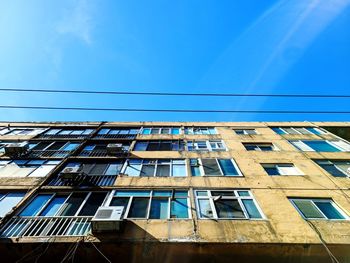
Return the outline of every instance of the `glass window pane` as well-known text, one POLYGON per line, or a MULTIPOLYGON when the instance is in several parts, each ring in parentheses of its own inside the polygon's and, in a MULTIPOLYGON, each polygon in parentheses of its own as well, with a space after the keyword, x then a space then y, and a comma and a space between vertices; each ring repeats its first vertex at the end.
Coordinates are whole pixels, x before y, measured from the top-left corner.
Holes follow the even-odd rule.
POLYGON ((102 129, 97 133, 100 135, 104 135, 108 133, 109 131, 109 129, 102 129))
POLYGON ((282 130, 282 129, 275 127, 271 129, 278 134, 282 135, 280 134, 285 134, 287 133, 282 130))
POLYGON ((149 142, 147 149, 147 151, 158 151, 160 144, 159 142, 151 142, 153 141, 149 142))
POLYGON ((170 176, 170 165, 158 165, 157 167, 156 176, 161 177, 166 177, 170 176))
POLYGON ((202 163, 205 175, 222 175, 219 167, 217 163, 216 159, 202 159, 202 163))
POLYGON ((60 213, 60 216, 74 216, 84 200, 87 194, 88 193, 73 193, 64 205, 63 203, 63 209, 60 213))
POLYGON ((151 133, 152 134, 159 134, 160 130, 159 128, 152 128, 151 133))
POLYGON ((153 191, 153 192, 152 196, 157 197, 171 197, 172 195, 172 191, 153 191))
POLYGON ((141 164, 133 164, 129 162, 129 166, 128 164, 127 166, 124 173, 130 176, 139 176, 141 171, 141 164))
POLYGON ((162 128, 161 130, 161 134, 170 134, 170 128, 162 128))
POLYGON ((264 168, 268 175, 280 175, 280 173, 276 166, 264 166, 264 168))
POLYGON ((134 190, 136 191, 126 191, 120 190, 115 192, 115 196, 121 197, 128 196, 128 197, 131 196, 148 196, 149 198, 150 194, 150 191, 134 190))
POLYGON ((142 134, 145 135, 149 135, 151 133, 151 129, 149 128, 145 128, 142 130, 142 134))
POLYGON ((165 142, 161 142, 160 145, 160 149, 158 150, 163 151, 171 151, 172 149, 172 143, 171 141, 167 142, 169 141, 165 142))
POLYGON ((146 151, 148 144, 148 142, 144 142, 138 141, 140 142, 136 142, 134 149, 134 151, 146 151))
POLYGON ((191 172, 192 176, 201 176, 201 174, 199 166, 191 166, 191 172))
POLYGON ((33 199, 19 215, 22 216, 36 216, 37 214, 44 206, 48 201, 51 198, 52 194, 39 194, 33 199))
POLYGON ((138 197, 134 197, 131 205, 130 208, 128 217, 131 218, 146 218, 147 214, 149 199, 150 198, 138 197))
POLYGON ((123 206, 125 208, 127 207, 130 197, 114 197, 111 202, 109 206, 123 206))
POLYGON ((294 203, 298 208, 305 218, 324 218, 324 216, 320 213, 312 202, 313 201, 307 200, 293 200, 294 203))
POLYGON ((319 164, 320 166, 328 172, 335 177, 347 177, 347 176, 343 171, 339 169, 333 164, 319 164))
POLYGON ((173 164, 172 167, 172 176, 178 177, 185 176, 186 176, 186 168, 185 164, 173 164))
POLYGON ((139 175, 144 176, 154 176, 155 166, 156 165, 143 165, 141 172, 141 174, 139 175))
POLYGON ((247 191, 238 191, 238 195, 241 196, 250 196, 249 192, 247 191))
POLYGON ((242 201, 250 218, 262 218, 262 217, 259 212, 253 200, 251 199, 242 199, 242 201))
POLYGON ((172 133, 173 135, 177 135, 180 134, 180 129, 178 128, 172 128, 172 133))
POLYGON ((0 217, 4 217, 7 213, 11 211, 14 206, 15 206, 21 201, 25 194, 23 193, 10 193, 5 196, 5 198, 2 194, 2 198, 0 202, 0 217))
POLYGON ((241 207, 238 201, 239 200, 230 200, 220 199, 216 201, 214 201, 214 203, 218 217, 219 218, 245 218, 245 216, 241 207))
POLYGON ((325 141, 303 141, 306 145, 310 147, 314 150, 318 152, 339 152, 342 151, 332 145, 325 141))
POLYGON ((225 175, 230 176, 234 176, 239 175, 238 171, 237 171, 232 162, 230 159, 220 159, 218 160, 221 168, 224 174, 225 175))
POLYGON ((108 166, 108 164, 95 164, 92 168, 88 173, 88 174, 95 175, 103 175, 106 170, 108 166))
POLYGON ((199 217, 202 218, 213 218, 213 213, 211 208, 210 203, 208 199, 198 199, 199 211, 199 217))
POLYGON ((119 174, 120 171, 122 167, 122 164, 110 164, 107 169, 105 173, 103 174, 108 175, 115 175, 119 174))
POLYGON ((314 201, 314 202, 316 205, 323 213, 328 219, 345 219, 343 215, 333 206, 331 202, 324 202, 314 201))
POLYGON ((92 193, 85 204, 81 211, 79 212, 79 216, 94 216, 99 206, 101 206, 106 196, 106 193, 101 193, 95 192, 97 193, 92 193))
POLYGON ((176 198, 176 199, 171 201, 171 213, 170 218, 188 218, 188 213, 187 198, 176 198))
POLYGON ((168 199, 158 198, 153 198, 151 204, 151 208, 149 218, 152 219, 167 219, 168 217, 168 199))
POLYGON ((43 211, 40 215, 41 216, 55 216, 57 212, 66 199, 67 197, 67 195, 56 195, 50 202, 43 211))

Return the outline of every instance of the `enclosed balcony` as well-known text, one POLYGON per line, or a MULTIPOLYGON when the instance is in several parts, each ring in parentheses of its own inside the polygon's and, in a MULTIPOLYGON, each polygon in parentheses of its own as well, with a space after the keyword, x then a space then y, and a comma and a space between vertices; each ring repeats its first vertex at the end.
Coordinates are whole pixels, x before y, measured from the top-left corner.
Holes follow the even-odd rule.
POLYGON ((123 157, 127 155, 129 151, 131 142, 126 142, 115 141, 111 142, 93 143, 86 145, 83 150, 78 154, 78 156, 87 157, 123 157))
POLYGON ((38 137, 38 138, 57 139, 84 139, 88 137, 93 133, 94 129, 90 129, 86 128, 79 129, 73 128, 75 129, 63 128, 52 128, 50 129, 39 136, 38 137))
POLYGON ((135 139, 140 129, 138 128, 103 128, 105 129, 101 129, 95 137, 95 138, 114 139, 124 139, 131 140, 135 139))

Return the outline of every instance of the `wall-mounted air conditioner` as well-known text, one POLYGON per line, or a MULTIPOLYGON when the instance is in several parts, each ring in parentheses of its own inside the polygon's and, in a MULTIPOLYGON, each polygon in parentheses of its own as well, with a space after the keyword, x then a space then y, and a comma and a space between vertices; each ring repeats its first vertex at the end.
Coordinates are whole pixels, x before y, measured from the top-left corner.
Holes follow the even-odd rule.
POLYGON ((22 142, 20 143, 10 143, 6 145, 5 144, 4 150, 5 148, 5 154, 8 155, 13 155, 17 156, 22 155, 28 152, 29 149, 28 144, 27 142, 22 142))
POLYGON ((99 207, 91 221, 92 225, 92 233, 111 232, 120 231, 122 220, 123 222, 122 216, 124 208, 123 206, 110 207, 106 207, 100 206, 102 207, 99 207))
POLYGON ((120 143, 111 143, 107 145, 106 148, 108 154, 120 154, 125 152, 122 144, 120 143))

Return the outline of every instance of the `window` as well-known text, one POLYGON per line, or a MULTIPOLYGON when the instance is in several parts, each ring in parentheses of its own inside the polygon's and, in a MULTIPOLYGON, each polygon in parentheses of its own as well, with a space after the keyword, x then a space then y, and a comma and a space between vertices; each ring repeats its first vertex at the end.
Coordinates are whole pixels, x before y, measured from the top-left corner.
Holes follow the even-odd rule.
POLYGON ((56 136, 61 137, 69 136, 72 137, 81 137, 81 136, 85 137, 91 134, 94 130, 92 129, 59 129, 53 128, 55 129, 50 129, 43 134, 43 136, 54 137, 56 136))
POLYGON ((312 199, 296 198, 292 198, 291 201, 301 215, 306 219, 320 219, 337 220, 341 220, 348 219, 347 215, 342 211, 338 207, 331 199, 312 199))
POLYGON ((124 206, 123 218, 144 219, 184 219, 189 218, 189 202, 188 191, 184 190, 116 190, 110 203, 109 206, 124 206))
POLYGON ((343 141, 334 141, 314 140, 299 140, 297 141, 290 141, 294 146, 303 151, 307 151, 326 152, 343 152, 350 151, 350 146, 347 142, 343 141))
POLYGON ((276 146, 274 144, 270 143, 243 143, 244 147, 249 151, 276 151, 278 150, 276 146))
POLYGON ((144 135, 162 134, 167 134, 176 135, 181 134, 181 128, 179 127, 144 127, 143 129, 142 127, 141 134, 144 135))
POLYGON ((333 176, 336 177, 350 177, 350 161, 340 161, 320 160, 316 160, 315 162, 333 176))
POLYGON ((303 175, 303 173, 297 168, 292 164, 262 164, 263 167, 268 174, 269 175, 273 176, 284 175, 303 175))
POLYGON ((271 129, 275 131, 276 133, 281 135, 286 134, 294 135, 301 134, 307 135, 314 134, 318 135, 325 134, 327 133, 318 128, 312 127, 272 127, 271 129))
POLYGON ((190 159, 190 163, 192 176, 242 176, 242 175, 236 163, 231 159, 190 159))
POLYGON ((158 141, 137 141, 134 147, 134 151, 180 151, 184 150, 184 142, 179 140, 175 140, 169 141, 162 140, 158 141))
POLYGON ((13 192, 9 193, 0 193, 0 218, 5 216, 6 214, 12 210, 12 208, 16 206, 23 198, 25 194, 26 193, 16 192, 13 192))
POLYGON ((215 127, 186 127, 185 130, 185 134, 192 135, 213 135, 217 134, 215 127))
MULTIPOLYGON (((54 142, 42 141, 40 142, 30 142, 29 145, 29 149, 33 151, 45 151, 49 152, 68 151, 72 151, 76 149, 80 144, 79 143, 69 142, 63 142, 65 141, 59 142, 54 142)), ((66 156, 62 153, 57 153, 49 156, 58 157, 62 157, 66 156)))
POLYGON ((219 140, 211 140, 207 141, 188 141, 187 144, 188 151, 226 151, 226 148, 223 141, 219 140))
POLYGON ((103 128, 98 132, 98 136, 105 135, 135 135, 139 133, 139 128, 121 128, 117 129, 111 128, 103 128))
MULTIPOLYGON (((114 156, 118 154, 116 153, 110 153, 107 151, 107 147, 108 143, 99 143, 97 144, 89 144, 85 146, 83 150, 79 153, 79 156, 98 156, 96 157, 102 156, 100 157, 107 156, 107 155, 114 156)), ((114 140, 113 144, 118 144, 122 145, 123 152, 126 153, 129 151, 130 147, 130 142, 120 142, 122 141, 115 142, 114 140)))
POLYGON ((123 165, 123 161, 121 160, 117 160, 115 161, 106 163, 100 162, 102 163, 89 163, 71 162, 67 164, 65 168, 68 167, 78 167, 78 171, 89 175, 118 175, 120 172, 123 165))
POLYGON ((254 199, 250 191, 246 190, 195 190, 196 204, 198 217, 201 219, 263 219, 262 213, 259 208, 254 199))
POLYGON ((22 135, 26 136, 27 135, 37 135, 41 133, 47 129, 45 128, 31 128, 15 127, 11 127, 9 128, 4 128, 0 130, 0 135, 12 135, 17 136, 22 135))
POLYGON ((176 177, 180 177, 187 176, 185 160, 179 159, 130 159, 125 162, 125 166, 123 170, 123 173, 129 176, 142 176, 151 177, 155 176, 160 177, 167 177, 171 176, 176 177))
POLYGON ((234 129, 234 132, 238 135, 256 135, 257 133, 255 129, 234 129))
POLYGON ((19 214, 19 216, 33 217, 38 216, 42 216, 49 217, 58 216, 62 217, 67 216, 94 216, 99 206, 101 206, 106 198, 107 192, 74 192, 72 193, 42 193, 35 196, 19 214))
POLYGON ((59 164, 60 161, 48 160, 36 160, 34 159, 30 160, 26 160, 23 159, 19 160, 0 160, 0 177, 24 177, 28 176, 33 177, 44 177, 59 164))

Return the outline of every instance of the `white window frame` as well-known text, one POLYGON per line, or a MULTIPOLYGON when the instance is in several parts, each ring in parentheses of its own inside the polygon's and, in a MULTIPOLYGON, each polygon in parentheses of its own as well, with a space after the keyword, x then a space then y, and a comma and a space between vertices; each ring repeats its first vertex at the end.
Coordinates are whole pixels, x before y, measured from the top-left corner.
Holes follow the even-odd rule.
MULTIPOLYGON (((21 168, 23 168, 19 166, 24 166, 27 168, 35 168, 35 169, 26 175, 25 178, 28 177, 32 177, 31 175, 38 169, 45 166, 52 166, 57 167, 57 165, 59 165, 62 160, 46 159, 24 159, 26 162, 27 163, 31 161, 37 161, 35 160, 46 161, 40 165, 30 165, 26 166, 26 164, 16 165, 21 168), (52 162, 58 162, 56 163, 49 163, 52 162)), ((14 161, 19 159, 15 159, 13 160, 0 160, 3 161, 7 161, 7 163, 1 164, 0 165, 0 169, 1 169, 12 163, 16 163, 14 161)), ((43 177, 46 177, 47 175, 47 174, 44 176, 34 176, 39 178, 43 177)), ((47 173, 49 173, 55 168, 53 168, 47 173)), ((16 178, 15 176, 14 178, 16 178)), ((20 176, 19 178, 21 178, 20 176)))
POLYGON ((169 127, 161 126, 163 127, 144 127, 140 128, 139 133, 141 135, 147 136, 154 135, 178 135, 183 134, 182 128, 181 127, 177 127, 173 126, 169 127), (179 130, 179 134, 172 134, 172 129, 177 129, 179 130), (144 129, 150 129, 150 134, 143 134, 144 129), (164 129, 169 129, 169 132, 171 133, 162 133, 163 128, 164 129), (158 133, 153 133, 152 135, 152 130, 154 129, 159 129, 158 133))
POLYGON ((278 128, 284 132, 284 134, 289 135, 307 135, 311 134, 316 135, 322 135, 327 133, 321 129, 317 127, 275 127, 273 128, 278 128), (291 134, 285 130, 285 128, 292 129, 297 134, 291 134), (312 128, 318 131, 320 134, 313 133, 306 128, 312 128), (303 133, 297 130, 296 128, 301 129, 302 129, 307 133, 303 133))
POLYGON ((105 206, 114 207, 109 205, 111 204, 111 203, 116 191, 120 190, 125 191, 149 191, 149 195, 148 196, 144 195, 138 195, 126 196, 124 197, 129 198, 127 206, 124 208, 123 215, 123 219, 136 220, 187 220, 192 219, 191 209, 191 205, 189 189, 114 189, 110 194, 105 203, 105 206), (171 218, 171 197, 159 197, 157 196, 153 197, 153 192, 156 191, 172 191, 170 190, 179 191, 185 191, 187 192, 187 196, 179 197, 177 198, 186 198, 187 200, 187 208, 188 218, 171 218), (133 199, 135 197, 142 197, 149 198, 148 206, 147 207, 146 218, 138 218, 128 217, 133 199), (149 219, 152 201, 153 198, 158 199, 164 199, 168 198, 168 205, 167 218, 165 219, 149 219))
POLYGON ((188 140, 186 144, 187 147, 186 147, 188 151, 227 151, 227 148, 223 140, 188 140), (205 142, 206 146, 206 149, 202 149, 198 148, 198 142, 205 142), (213 148, 211 145, 211 143, 215 143, 215 145, 221 143, 223 147, 221 148, 213 148), (192 143, 192 150, 189 150, 188 147, 188 143, 192 143))
POLYGON ((252 194, 250 190, 244 189, 218 189, 220 190, 212 189, 209 190, 205 189, 196 189, 192 191, 195 199, 197 218, 201 220, 266 220, 266 218, 255 198, 252 194), (214 200, 215 197, 211 195, 211 191, 220 192, 220 191, 224 192, 229 191, 234 192, 234 196, 227 196, 223 197, 223 199, 232 200, 238 200, 240 206, 244 214, 245 218, 219 218, 215 207, 214 200), (248 199, 253 201, 255 205, 261 216, 261 218, 250 218, 248 213, 242 201, 242 199, 248 199), (213 213, 213 217, 212 218, 202 217, 200 215, 200 211, 199 200, 202 199, 209 200, 210 207, 213 213), (247 191, 249 194, 249 196, 240 196, 238 195, 238 191, 247 191), (202 192, 204 191, 208 192, 206 196, 197 196, 197 192, 202 192))
POLYGON ((233 129, 233 131, 234 131, 236 135, 242 136, 243 135, 243 136, 246 135, 257 135, 259 134, 256 129, 252 128, 253 129, 233 129), (239 131, 237 130, 242 131, 243 131, 243 134, 237 134, 236 131, 239 131), (254 131, 254 133, 252 134, 250 134, 246 131, 250 130, 248 131, 254 131))
POLYGON ((314 160, 317 165, 320 166, 321 169, 325 171, 333 177, 334 177, 330 172, 322 167, 319 163, 320 162, 325 162, 323 163, 327 162, 332 165, 338 170, 340 170, 338 171, 342 173, 348 178, 350 178, 350 169, 348 173, 343 173, 345 172, 337 167, 337 163, 342 162, 346 162, 350 163, 350 161, 348 160, 338 160, 334 161, 330 160, 326 159, 328 160, 316 159, 318 160, 314 160))
MULTIPOLYGON (((280 149, 273 143, 268 142, 262 143, 257 143, 251 142, 253 143, 247 142, 243 142, 244 148, 247 145, 251 145, 256 147, 257 149, 253 150, 256 151, 264 151, 262 150, 261 150, 260 146, 265 146, 263 145, 272 146, 272 150, 270 151, 279 151, 280 149)), ((252 150, 248 150, 246 151, 250 151, 252 150)))
POLYGON ((171 161, 168 163, 159 164, 159 160, 164 160, 162 159, 140 159, 132 158, 126 160, 123 165, 121 171, 122 174, 125 174, 126 170, 128 166, 128 162, 131 160, 141 160, 141 164, 137 164, 141 166, 139 175, 137 176, 128 176, 131 177, 149 177, 166 178, 166 177, 162 177, 156 176, 157 172, 158 166, 162 166, 164 164, 169 164, 170 168, 170 174, 168 177, 173 177, 177 178, 188 177, 188 166, 186 160, 187 159, 166 159, 171 161), (183 176, 174 176, 173 173, 173 165, 179 165, 173 162, 177 160, 179 160, 184 161, 185 175, 183 176), (141 173, 143 165, 152 165, 153 163, 146 163, 144 162, 148 160, 156 161, 154 162, 154 167, 155 165, 153 176, 142 176, 141 173))
MULTIPOLYGON (((280 174, 276 175, 271 175, 267 174, 270 176, 301 176, 305 175, 298 167, 291 163, 262 163, 263 168, 276 167, 276 168, 280 174), (281 172, 284 171, 279 168, 284 166, 291 166, 298 172, 295 174, 287 174, 281 172)), ((265 172, 267 173, 266 170, 265 172)))
POLYGON ((342 142, 349 144, 348 142, 340 140, 332 140, 334 141, 326 140, 290 140, 289 142, 300 151, 307 152, 316 152, 316 151, 305 143, 303 142, 306 141, 320 141, 325 142, 338 149, 342 152, 349 152, 349 150, 347 150, 338 145, 337 145, 332 141, 339 142, 339 141, 342 142), (294 142, 303 144, 304 149, 302 149, 296 145, 295 146, 294 142), (309 150, 306 150, 307 149, 309 150))
POLYGON ((185 127, 184 129, 184 133, 187 135, 218 135, 216 127, 185 127), (214 134, 210 133, 210 129, 212 129, 214 130, 214 134), (202 132, 206 130, 209 133, 204 133, 202 132), (195 133, 198 132, 200 133, 195 133), (188 132, 189 131, 191 132, 188 132))
POLYGON ((292 198, 288 198, 297 211, 302 217, 303 219, 308 220, 321 220, 340 221, 349 220, 349 216, 330 198, 319 198, 321 199, 314 198, 306 198, 298 197, 294 197, 292 198), (299 200, 308 201, 312 202, 312 204, 324 218, 306 218, 302 212, 294 202, 294 200, 299 200), (330 203, 335 210, 341 214, 344 218, 345 219, 331 219, 327 218, 325 214, 320 210, 314 202, 314 201, 321 202, 330 203))
MULTIPOLYGON (((217 176, 222 177, 243 177, 243 175, 237 164, 234 159, 230 158, 191 158, 189 159, 195 159, 198 161, 198 165, 200 172, 200 176, 217 177, 217 176), (221 175, 211 175, 205 174, 205 171, 204 171, 202 159, 215 159, 216 162, 219 168, 221 175), (225 175, 222 170, 221 166, 219 162, 219 159, 223 159, 230 160, 234 167, 238 173, 238 175, 225 175)), ((192 165, 190 164, 189 164, 191 169, 192 165)), ((192 177, 197 177, 195 176, 194 176, 191 174, 192 177)))

